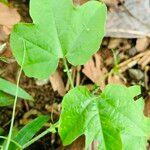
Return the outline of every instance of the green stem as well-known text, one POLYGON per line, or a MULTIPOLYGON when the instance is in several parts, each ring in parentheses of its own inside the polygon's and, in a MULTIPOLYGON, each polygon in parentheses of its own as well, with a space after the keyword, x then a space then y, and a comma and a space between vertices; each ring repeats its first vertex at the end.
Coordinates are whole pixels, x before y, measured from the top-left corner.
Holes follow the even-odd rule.
POLYGON ((0 146, 0 150, 3 150, 3 146, 0 146))
MULTIPOLYGON (((11 142, 15 144, 17 147, 21 149, 22 147, 20 144, 15 141, 11 139, 11 142)), ((2 139, 3 139, 7 140, 8 138, 9 137, 1 136, 0 137, 2 139)))
POLYGON ((72 89, 73 87, 74 89, 74 86, 71 74, 69 70, 69 68, 67 64, 66 58, 63 58, 65 69, 67 73, 68 78, 72 89))
POLYGON ((15 98, 14 102, 12 115, 10 129, 9 130, 8 139, 6 145, 5 150, 8 150, 11 140, 13 127, 15 118, 15 114, 17 101, 18 96, 19 84, 21 75, 23 68, 23 66, 25 58, 25 42, 24 45, 24 51, 23 58, 20 71, 19 72, 18 79, 17 80, 16 91, 15 98))
POLYGON ((24 145, 23 144, 22 149, 24 149, 31 145, 32 144, 37 141, 44 136, 49 133, 53 131, 53 133, 54 133, 53 129, 49 128, 43 132, 28 142, 24 145))

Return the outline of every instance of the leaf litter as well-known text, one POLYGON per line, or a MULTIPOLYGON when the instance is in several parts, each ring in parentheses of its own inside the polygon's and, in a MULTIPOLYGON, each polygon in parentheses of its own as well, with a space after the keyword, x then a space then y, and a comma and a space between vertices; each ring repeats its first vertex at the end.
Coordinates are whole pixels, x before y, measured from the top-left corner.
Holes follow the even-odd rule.
MULTIPOLYGON (((101 48, 104 53, 105 57, 102 56, 101 52, 94 55, 92 59, 86 64, 87 66, 79 70, 78 74, 80 74, 80 84, 86 84, 94 82, 99 85, 98 78, 105 78, 105 75, 110 72, 113 67, 114 60, 111 48, 118 52, 117 56, 118 56, 120 60, 118 64, 119 68, 119 74, 110 74, 103 82, 101 87, 105 86, 105 83, 112 83, 114 82, 120 84, 125 84, 129 85, 134 84, 139 84, 146 87, 148 91, 150 87, 150 69, 149 65, 150 61, 149 48, 149 37, 139 38, 148 35, 148 30, 140 26, 140 28, 133 29, 133 31, 128 33, 129 34, 124 34, 125 29, 119 28, 121 32, 118 30, 114 30, 117 26, 113 24, 115 27, 114 29, 112 27, 108 29, 113 29, 113 33, 108 30, 111 37, 113 36, 122 37, 122 36, 129 39, 119 38, 115 39, 117 42, 112 46, 109 45, 110 40, 113 45, 114 43, 114 38, 105 38, 102 44, 101 48), (133 69, 138 70, 144 72, 144 79, 141 81, 136 81, 129 76, 129 69, 133 69), (129 56, 129 52, 133 47, 135 50, 133 57, 129 56), (130 38, 135 38, 139 37, 136 39, 130 40, 130 38), (93 82, 87 81, 88 78, 93 82), (91 70, 93 71, 91 74, 91 70), (93 76, 93 72, 95 73, 93 76), (85 75, 81 74, 84 73, 85 75)), ((33 118, 34 115, 38 115, 38 111, 45 110, 41 112, 45 114, 49 112, 55 114, 54 119, 58 118, 60 108, 59 103, 61 99, 60 96, 62 95, 55 92, 55 94, 49 82, 41 86, 36 85, 35 81, 32 78, 32 82, 30 79, 26 78, 22 83, 22 87, 30 91, 33 96, 38 100, 37 106, 35 107, 36 113, 33 111, 32 113, 32 108, 34 108, 33 103, 29 103, 25 104, 24 102, 19 105, 18 110, 25 109, 25 111, 18 112, 18 111, 16 115, 20 118, 24 118, 23 115, 29 108, 30 112, 29 119, 27 116, 25 122, 33 118), (51 97, 51 99, 47 99, 47 97, 51 97), (43 94, 40 93, 45 93, 43 94)), ((118 0, 109 1, 111 0, 104 0, 112 10, 110 11, 119 10, 114 12, 115 16, 120 10, 118 7, 118 0)), ((5 28, 1 26, 0 31, 1 29, 3 33, 0 32, 0 35, 3 35, 2 39, 0 42, 3 43, 8 40, 8 34, 10 31, 5 28)), ((149 104, 149 96, 146 96, 145 114, 149 116, 150 105, 149 104)), ((122 18, 117 14, 117 20, 115 23, 121 22, 121 25, 126 23, 126 17, 122 18), (122 22, 121 19, 125 19, 122 22)), ((5 116, 7 119, 3 122, 8 123, 9 121, 10 114, 8 110, 8 116, 5 115, 2 120, 5 120, 5 116)), ((134 2, 130 4, 134 9, 139 8, 134 2)), ((8 72, 6 78, 10 78, 11 80, 15 81, 8 72)), ((145 3, 143 2, 141 9, 143 9, 148 6, 146 6, 146 0, 145 3)), ((60 146, 60 140, 57 141, 57 136, 54 138, 60 146)), ((67 79, 62 78, 65 86, 67 79)), ((60 85, 53 85, 58 87, 53 89, 61 88, 60 85)), ((81 144, 83 141, 80 143, 80 139, 75 145, 81 144)), ((139 16, 133 12, 130 12, 135 16, 139 16)), ((5 111, 4 110, 0 113, 4 115, 5 111)), ((20 126, 19 121, 16 125, 20 126)), ((8 24, 6 27, 10 29, 8 24)), ((75 79, 77 75, 75 72, 75 79)), ((78 0, 77 3, 81 3, 78 0)), ((141 16, 140 19, 144 19, 141 16)), ((130 1, 128 0, 127 4, 130 1)), ((144 13, 140 10, 140 12, 144 13)), ((126 14, 127 16, 130 14, 126 14)), ((71 149, 75 149, 74 147, 71 149)), ((128 28, 129 30, 129 25, 128 28)), ((7 128, 7 123, 6 126, 7 128)))

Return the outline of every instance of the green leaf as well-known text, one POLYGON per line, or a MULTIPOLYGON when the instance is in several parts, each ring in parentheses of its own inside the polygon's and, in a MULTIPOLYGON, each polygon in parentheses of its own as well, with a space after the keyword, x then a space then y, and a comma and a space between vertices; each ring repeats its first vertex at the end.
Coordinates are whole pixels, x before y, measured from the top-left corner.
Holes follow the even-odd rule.
POLYGON ((12 104, 13 104, 14 100, 15 99, 11 96, 1 91, 0 92, 0 107, 4 106, 8 106, 12 104))
POLYGON ((5 3, 3 4, 8 4, 8 0, 0 0, 0 2, 5 3))
POLYGON ((31 140, 34 135, 38 132, 49 119, 49 117, 47 116, 39 116, 39 117, 29 123, 18 132, 18 134, 12 139, 18 143, 23 146, 24 144, 31 140))
POLYGON ((3 128, 0 127, 0 135, 3 135, 4 132, 3 128))
POLYGON ((14 26, 11 36, 11 46, 13 50, 13 54, 17 60, 20 65, 23 58, 23 43, 26 42, 26 54, 25 61, 23 69, 27 76, 31 77, 40 78, 46 78, 56 70, 60 58, 66 57, 71 64, 76 65, 83 64, 98 50, 104 35, 104 30, 106 18, 106 7, 103 3, 96 1, 91 1, 81 6, 74 6, 71 0, 30 0, 30 14, 34 22, 30 24, 21 23, 14 26), (40 13, 38 12, 40 7, 40 13))
MULTIPOLYGON (((18 144, 22 146, 31 140, 33 137, 43 126, 49 119, 49 117, 47 116, 39 116, 39 117, 35 119, 29 123, 19 131, 15 137, 13 137, 13 140, 18 143, 18 144)), ((10 147, 8 148, 11 150, 16 150, 16 148, 17 148, 15 144, 11 143, 10 147)))
POLYGON ((102 101, 102 106, 105 113, 108 117, 111 116, 110 118, 115 126, 117 126, 121 128, 121 134, 123 149, 127 150, 131 149, 133 150, 142 149, 140 150, 146 149, 147 141, 149 139, 150 135, 150 119, 144 116, 143 112, 144 106, 144 102, 143 98, 138 99, 140 100, 134 101, 134 97, 140 94, 141 90, 139 86, 132 86, 128 88, 118 85, 108 85, 105 89, 101 95, 102 101), (114 114, 116 115, 112 115, 112 112, 116 113, 114 114), (110 109, 108 111, 107 107, 108 108, 110 109))
MULTIPOLYGON (((0 91, 2 91, 11 95, 15 96, 16 92, 16 88, 17 88, 15 84, 12 83, 1 78, 0 79, 0 91)), ((33 101, 33 100, 32 96, 31 96, 21 88, 19 88, 18 93, 18 97, 21 98, 26 99, 24 100, 29 100, 33 101)), ((8 98, 7 99, 8 101, 8 98)))
POLYGON ((64 145, 70 144, 77 138, 83 134, 86 136, 86 149, 90 145, 93 140, 97 140, 100 144, 99 149, 106 150, 122 150, 120 149, 126 150, 133 149, 131 150, 141 149, 145 149, 148 137, 148 134, 150 130, 150 119, 146 118, 143 114, 143 110, 144 104, 143 100, 134 101, 132 98, 140 93, 140 86, 135 86, 127 88, 123 86, 119 85, 108 85, 104 90, 101 95, 97 97, 92 95, 86 87, 77 87, 68 92, 64 97, 62 104, 62 110, 60 118, 59 133, 64 145))
MULTIPOLYGON (((17 127, 13 127, 11 139, 12 139, 17 135, 18 131, 17 127)), ((3 138, 3 141, 1 145, 5 148, 6 146, 8 137, 6 137, 5 141, 3 138)), ((14 144, 16 143, 11 142, 10 146, 14 145, 13 146, 16 148, 16 145, 19 149, 19 145, 14 144)), ((8 148, 11 150, 13 149, 10 149, 11 147, 8 148)), ((16 150, 17 149, 15 149, 15 150, 16 150)))

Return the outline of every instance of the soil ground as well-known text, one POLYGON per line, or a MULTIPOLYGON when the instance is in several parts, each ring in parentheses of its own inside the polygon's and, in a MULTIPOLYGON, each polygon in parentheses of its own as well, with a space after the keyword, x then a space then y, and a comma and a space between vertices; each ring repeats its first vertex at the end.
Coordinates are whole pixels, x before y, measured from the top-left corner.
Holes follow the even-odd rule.
MULTIPOLYGON (((55 122, 58 120, 61 108, 61 104, 62 96, 56 91, 54 91, 50 81, 45 84, 39 86, 36 79, 26 77, 22 72, 22 74, 20 82, 20 86, 33 96, 36 102, 18 101, 16 113, 15 124, 15 128, 19 129, 29 122, 32 119, 36 117, 41 114, 48 115, 52 117, 52 121, 55 122)), ((137 39, 124 39, 104 38, 102 43, 101 50, 97 53, 101 58, 103 60, 103 64, 100 65, 104 68, 109 72, 114 66, 114 54, 111 49, 114 47, 116 49, 115 53, 119 58, 119 64, 120 64, 147 50, 147 48, 141 52, 135 52, 135 48, 137 39)), ((150 84, 150 70, 144 70, 138 63, 129 69, 128 68, 116 76, 110 76, 109 79, 105 80, 104 84, 111 83, 116 83, 116 82, 127 85, 132 85, 137 84, 142 86, 144 90, 143 89, 144 96, 146 103, 145 110, 145 114, 149 116, 150 114, 150 98, 149 94, 150 84)), ((59 136, 56 134, 49 134, 44 137, 29 147, 28 150, 49 150, 74 149, 78 148, 74 146, 67 148, 63 148, 59 136)), ((19 67, 16 62, 8 63, 0 62, 0 67, 1 77, 2 77, 16 84, 17 75, 19 70, 19 67)), ((15 0, 9 2, 13 7, 17 8, 20 14, 23 21, 27 22, 31 22, 31 19, 28 13, 29 8, 28 1, 24 0, 15 0)), ((12 106, 8 107, 0 108, 0 127, 4 128, 6 133, 8 132, 9 128, 12 111, 12 106)), ((85 85, 91 89, 94 79, 86 72, 82 71, 83 66, 79 68, 80 78, 80 83, 85 85)), ((67 85, 67 78, 65 72, 63 72, 63 65, 60 63, 58 70, 61 72, 61 76, 65 85, 67 85)), ((5 38, 7 39, 2 42, 6 42, 8 47, 2 55, 5 56, 12 57, 11 50, 9 47, 9 38, 5 38)), ((78 69, 73 68, 76 72, 74 75, 75 81, 77 81, 77 77, 76 77, 78 69)), ((80 140, 79 144, 83 145, 83 140, 80 140)), ((102 68, 100 73, 104 74, 104 70, 102 68)), ((92 61, 97 61, 94 57, 92 61)), ((149 64, 146 66, 149 67, 149 64)), ((94 71, 98 72, 97 70, 94 71)))

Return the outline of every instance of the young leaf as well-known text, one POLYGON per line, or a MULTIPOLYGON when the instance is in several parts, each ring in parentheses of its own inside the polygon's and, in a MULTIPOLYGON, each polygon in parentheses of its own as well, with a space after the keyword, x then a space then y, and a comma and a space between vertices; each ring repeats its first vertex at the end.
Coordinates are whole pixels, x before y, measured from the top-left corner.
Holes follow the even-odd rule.
MULTIPOLYGON (((12 139, 20 145, 22 146, 31 140, 33 137, 43 126, 49 119, 49 117, 47 116, 39 116, 39 117, 29 123, 19 131, 15 137, 12 139)), ((12 142, 9 148, 11 150, 15 150, 16 148, 16 144, 15 146, 12 142)))
MULTIPOLYGON (((12 83, 1 78, 0 79, 0 91, 2 91, 11 95, 15 96, 16 92, 16 85, 12 83)), ((33 101, 33 100, 32 96, 31 96, 21 88, 19 88, 18 95, 19 98, 23 98, 24 99, 33 101)))
POLYGON ((14 100, 15 99, 11 96, 1 91, 0 92, 0 107, 5 106, 7 106, 13 104, 14 100))
POLYGON ((103 3, 96 1, 91 1, 81 6, 74 6, 71 0, 30 0, 30 14, 33 20, 32 24, 21 23, 14 26, 11 36, 11 46, 13 50, 13 54, 17 60, 20 65, 23 57, 23 42, 26 41, 26 54, 25 61, 23 69, 27 76, 39 78, 46 78, 56 70, 60 58, 66 57, 71 64, 75 65, 84 64, 98 49, 104 35, 104 30, 106 18, 106 7, 103 3), (40 13, 38 12, 40 7, 40 13))
POLYGON ((139 149, 145 149, 148 137, 148 133, 150 130, 150 120, 143 116, 143 108, 144 104, 142 100, 134 101, 132 98, 140 93, 140 89, 137 85, 129 88, 119 85, 108 85, 104 90, 100 96, 96 97, 90 94, 86 87, 77 87, 73 89, 66 94, 63 100, 62 107, 62 112, 60 118, 59 133, 64 145, 67 145, 71 143, 77 138, 83 134, 86 136, 86 148, 90 145, 93 140, 98 140, 100 144, 99 149, 108 150, 113 149, 118 150, 123 149, 125 150, 130 149, 134 150, 139 149))

